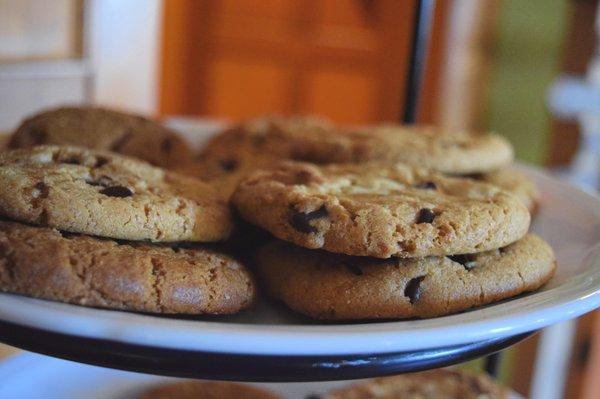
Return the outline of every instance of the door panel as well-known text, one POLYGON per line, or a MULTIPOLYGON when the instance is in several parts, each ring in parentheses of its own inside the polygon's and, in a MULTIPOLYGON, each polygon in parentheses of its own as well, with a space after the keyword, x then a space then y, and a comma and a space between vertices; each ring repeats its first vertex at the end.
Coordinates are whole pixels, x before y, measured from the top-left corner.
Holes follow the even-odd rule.
POLYGON ((302 1, 272 0, 263 2, 239 1, 207 1, 178 0, 165 2, 161 83, 161 113, 215 116, 242 119, 269 113, 295 114, 309 112, 322 114, 340 122, 363 123, 384 119, 393 120, 398 118, 402 105, 415 1, 367 0, 302 1))
POLYGON ((373 108, 376 102, 376 80, 368 74, 360 71, 345 71, 337 69, 322 69, 308 76, 306 87, 306 112, 311 113, 325 114, 335 120, 342 120, 346 123, 376 122, 376 113, 373 108))
POLYGON ((206 100, 205 113, 219 117, 226 117, 249 118, 268 110, 279 113, 285 113, 285 96, 287 91, 288 73, 287 69, 274 63, 233 60, 223 58, 210 63, 206 71, 207 76, 206 83, 206 100))

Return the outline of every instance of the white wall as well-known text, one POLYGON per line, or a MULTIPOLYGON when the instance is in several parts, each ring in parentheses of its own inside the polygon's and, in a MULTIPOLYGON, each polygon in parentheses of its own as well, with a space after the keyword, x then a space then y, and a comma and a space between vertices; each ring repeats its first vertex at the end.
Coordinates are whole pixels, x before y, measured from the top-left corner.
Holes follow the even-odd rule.
POLYGON ((162 6, 162 0, 87 0, 86 7, 85 26, 87 39, 84 47, 93 73, 92 92, 92 101, 104 105, 129 109, 147 114, 156 113, 158 101, 158 78, 159 46, 162 6))

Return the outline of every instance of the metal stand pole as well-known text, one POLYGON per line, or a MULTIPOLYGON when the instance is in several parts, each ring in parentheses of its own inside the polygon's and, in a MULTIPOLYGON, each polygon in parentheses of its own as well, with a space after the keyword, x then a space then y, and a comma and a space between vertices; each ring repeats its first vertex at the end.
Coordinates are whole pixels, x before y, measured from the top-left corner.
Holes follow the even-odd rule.
POLYGON ((499 370, 501 358, 501 352, 497 352, 490 355, 485 358, 484 369, 488 374, 494 378, 498 377, 499 370))
POLYGON ((427 55, 431 33, 431 29, 433 22, 433 17, 435 5, 435 0, 417 0, 417 5, 415 9, 413 37, 411 50, 406 88, 404 113, 402 119, 403 123, 415 123, 417 118, 420 97, 422 93, 422 86, 425 70, 427 55))

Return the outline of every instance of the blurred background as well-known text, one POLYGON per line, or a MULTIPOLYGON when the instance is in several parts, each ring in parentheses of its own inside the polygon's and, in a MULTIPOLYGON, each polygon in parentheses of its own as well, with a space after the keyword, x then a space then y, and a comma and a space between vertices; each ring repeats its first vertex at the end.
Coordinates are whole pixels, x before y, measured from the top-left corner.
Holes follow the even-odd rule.
MULTIPOLYGON (((175 116, 216 119, 241 120, 265 114, 321 114, 341 123, 356 124, 400 120, 406 101, 406 80, 414 25, 416 1, 374 0, 214 0, 0 0, 0 131, 10 132, 25 116, 44 107, 68 103, 93 103, 167 118, 175 116)), ((588 188, 597 189, 600 170, 600 61, 593 58, 598 52, 598 0, 449 0, 436 2, 418 121, 458 129, 498 132, 510 139, 520 160, 552 168, 588 188)), ((596 312, 562 329, 561 336, 576 337, 558 352, 564 375, 565 398, 600 398, 600 362, 600 318, 596 312)), ((533 337, 504 354, 502 378, 521 393, 528 393, 533 385, 540 337, 533 337)))

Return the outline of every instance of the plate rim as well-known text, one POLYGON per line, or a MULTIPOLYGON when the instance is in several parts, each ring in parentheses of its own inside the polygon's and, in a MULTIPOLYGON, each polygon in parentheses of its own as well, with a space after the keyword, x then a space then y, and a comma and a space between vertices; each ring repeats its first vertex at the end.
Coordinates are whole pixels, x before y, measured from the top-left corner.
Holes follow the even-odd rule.
MULTIPOLYGON (((579 316, 600 306, 600 243, 589 248, 583 260, 587 265, 585 271, 558 286, 511 300, 453 315, 429 319, 333 325, 238 324, 219 321, 174 319, 121 311, 86 308, 80 306, 24 297, 0 292, 0 319, 15 324, 71 335, 165 348, 232 353, 275 355, 347 355, 369 353, 386 353, 439 347, 441 338, 444 346, 456 345, 528 332, 579 316), (488 315, 493 307, 494 315, 488 315)), ((561 190, 569 190, 592 207, 595 216, 600 219, 599 198, 530 166, 517 165, 517 169, 561 190)))
POLYGON ((360 379, 411 372, 415 372, 457 364, 503 350, 531 336, 534 332, 467 344, 416 351, 370 354, 333 356, 329 355, 256 355, 192 351, 158 348, 99 339, 93 339, 42 331, 38 329, 19 326, 8 326, 0 321, 0 337, 10 344, 25 350, 81 363, 148 374, 200 379, 257 382, 307 382, 360 379))

